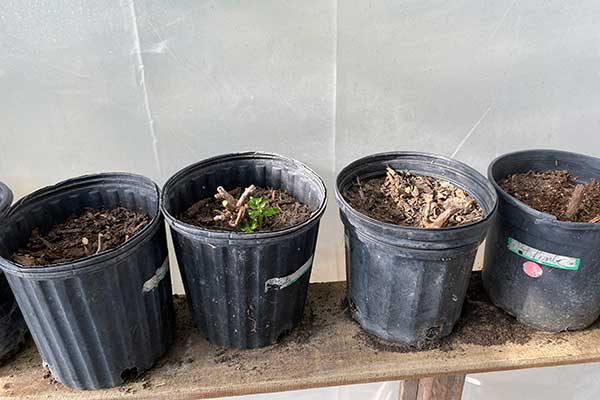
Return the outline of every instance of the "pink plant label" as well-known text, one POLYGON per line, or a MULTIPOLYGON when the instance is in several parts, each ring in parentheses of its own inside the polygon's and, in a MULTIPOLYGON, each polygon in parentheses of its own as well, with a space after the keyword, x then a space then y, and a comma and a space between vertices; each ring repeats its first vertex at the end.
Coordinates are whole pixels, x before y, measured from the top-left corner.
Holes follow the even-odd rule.
POLYGON ((542 276, 543 272, 543 271, 542 267, 538 264, 534 262, 530 261, 526 261, 523 265, 523 270, 525 274, 531 277, 536 278, 542 276))

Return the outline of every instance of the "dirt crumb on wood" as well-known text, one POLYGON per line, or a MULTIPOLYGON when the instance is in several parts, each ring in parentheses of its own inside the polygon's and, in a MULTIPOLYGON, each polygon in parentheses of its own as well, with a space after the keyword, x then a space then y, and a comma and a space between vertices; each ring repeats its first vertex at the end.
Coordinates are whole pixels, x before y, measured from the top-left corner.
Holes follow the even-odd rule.
POLYGON ((46 233, 41 233, 38 228, 33 229, 29 240, 25 246, 17 251, 12 256, 13 261, 24 266, 41 266, 73 261, 81 258, 113 249, 125 243, 149 223, 150 217, 145 213, 131 210, 121 207, 106 210, 102 209, 85 208, 82 214, 70 216, 65 222, 55 225, 46 233))
MULTIPOLYGON (((347 303, 341 300, 346 296, 346 285, 342 282, 310 284, 304 318, 301 324, 278 343, 267 347, 250 350, 228 349, 209 344, 205 336, 195 327, 185 296, 174 296, 175 313, 177 318, 175 342, 163 357, 157 361, 156 366, 145 373, 146 378, 127 383, 123 391, 138 391, 127 396, 149 398, 171 394, 195 393, 199 396, 225 392, 235 386, 240 388, 259 383, 270 384, 274 381, 319 379, 323 372, 350 374, 350 378, 356 378, 356 361, 375 371, 393 364, 421 362, 424 368, 434 368, 437 363, 449 362, 454 365, 459 361, 472 365, 486 363, 486 354, 490 354, 500 365, 507 365, 510 360, 535 364, 536 353, 542 356, 552 353, 560 358, 571 353, 580 361, 586 354, 594 356, 593 338, 599 336, 600 320, 582 332, 546 333, 527 328, 521 333, 514 331, 521 328, 514 319, 491 305, 481 287, 479 273, 473 273, 473 283, 468 293, 466 305, 482 312, 473 312, 466 308, 453 334, 438 345, 438 349, 425 354, 395 355, 391 353, 416 351, 387 344, 363 332, 350 316, 347 303), (500 332, 501 339, 488 340, 492 345, 468 345, 478 339, 462 337, 465 331, 460 328, 462 323, 480 327, 490 325, 489 332, 500 332), (484 314, 487 320, 478 320, 484 314), (504 339, 509 344, 502 347, 504 339), (523 346, 515 343, 527 342, 523 346)), ((57 397, 62 393, 66 396, 73 391, 57 386, 50 386, 42 377, 41 359, 30 338, 26 348, 13 362, 0 371, 2 384, 10 382, 13 386, 0 394, 27 397, 57 397)), ((113 389, 105 394, 119 396, 118 389, 113 389)))
POLYGON ((60 384, 52 375, 49 369, 45 368, 43 370, 42 379, 46 381, 50 385, 58 385, 60 384))
POLYGON ((521 345, 528 343, 535 334, 547 335, 547 342, 551 343, 561 340, 561 334, 543 333, 520 323, 513 317, 492 305, 484 290, 479 272, 474 272, 472 277, 463 308, 461 316, 450 335, 437 341, 429 341, 418 347, 406 346, 385 341, 363 331, 358 332, 354 337, 360 342, 378 351, 404 353, 437 349, 446 352, 458 349, 463 345, 497 346, 509 343, 521 345))
POLYGON ((524 344, 529 341, 536 330, 520 323, 513 317, 492 304, 484 290, 480 273, 473 273, 463 308, 461 317, 455 326, 453 333, 449 338, 450 343, 455 337, 457 342, 467 344, 473 344, 485 346, 502 345, 507 343, 524 344))
POLYGON ((566 170, 550 170, 541 172, 531 171, 524 173, 510 175, 502 179, 499 184, 507 193, 536 210, 555 216, 559 221, 586 222, 596 223, 600 222, 600 184, 594 178, 582 184, 566 170))
POLYGON ((297 225, 309 219, 311 215, 311 209, 306 205, 301 203, 285 191, 279 189, 265 188, 252 185, 244 189, 238 187, 228 190, 218 186, 215 196, 202 199, 190 206, 180 217, 182 221, 200 227, 230 231, 265 232, 283 229, 297 225), (248 207, 253 199, 262 201, 263 207, 268 213, 261 219, 260 223, 251 228, 252 208, 248 207))
POLYGON ((386 176, 373 178, 363 181, 358 178, 343 193, 344 197, 353 208, 371 217, 383 222, 406 226, 425 228, 439 228, 463 225, 477 221, 483 217, 484 213, 480 205, 464 190, 447 181, 429 176, 415 175, 408 171, 397 171, 388 166, 386 170, 386 176))

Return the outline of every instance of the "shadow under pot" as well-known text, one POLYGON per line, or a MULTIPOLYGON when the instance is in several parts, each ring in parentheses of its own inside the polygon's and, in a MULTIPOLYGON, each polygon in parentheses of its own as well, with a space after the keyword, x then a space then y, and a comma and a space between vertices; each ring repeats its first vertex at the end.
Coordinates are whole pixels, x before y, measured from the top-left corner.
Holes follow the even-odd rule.
POLYGON ((507 176, 531 171, 540 172, 561 170, 567 171, 573 179, 572 185, 579 184, 583 186, 593 179, 600 180, 600 158, 556 150, 528 150, 506 154, 495 159, 489 166, 488 175, 498 194, 499 200, 498 216, 491 229, 487 240, 482 278, 484 287, 493 303, 516 317, 520 322, 538 329, 553 332, 582 329, 593 323, 600 316, 600 223, 576 222, 560 220, 554 215, 536 210, 511 195, 499 184, 507 176))
MULTIPOLYGON (((17 352, 24 342, 27 331, 27 328, 12 292, 4 274, 0 271, 0 364, 7 360, 17 352)), ((6 185, 0 182, 0 225, 10 206, 13 198, 12 193, 6 185)))
MULTIPOLYGON (((0 231, 0 266, 4 271, 42 358, 54 378, 68 386, 81 389, 109 388, 118 385, 150 368, 168 349, 174 338, 174 316, 164 223, 159 210, 159 188, 150 180, 141 176, 117 173, 106 173, 75 178, 39 190, 23 198, 11 208, 0 231), (146 225, 118 246, 101 252, 101 243, 91 255, 71 261, 47 265, 25 266, 14 262, 15 253, 26 246, 35 234, 44 236, 73 216, 83 214, 91 210, 111 210, 120 207, 147 215, 146 225)), ((54 252, 53 244, 48 242, 49 248, 54 252)))
MULTIPOLYGON (((486 178, 467 165, 445 157, 415 152, 391 152, 373 155, 355 161, 341 171, 336 180, 336 196, 345 230, 345 246, 347 278, 347 296, 352 316, 364 330, 382 339, 417 348, 425 347, 450 334, 461 313, 477 249, 486 235, 489 223, 496 209, 496 194, 486 178), (462 225, 436 228, 400 225, 404 220, 395 223, 382 221, 357 210, 346 197, 347 191, 354 185, 374 182, 371 191, 387 198, 377 179, 386 182, 387 167, 406 177, 424 176, 448 182, 470 195, 481 208, 477 221, 462 225)), ((422 192, 413 192, 416 199, 422 192)))
MULTIPOLYGON (((279 337, 295 328, 302 319, 317 238, 318 226, 326 206, 326 188, 321 178, 303 163, 278 155, 259 152, 248 152, 218 156, 196 163, 178 172, 168 180, 163 189, 162 198, 163 213, 170 225, 176 254, 188 300, 196 326, 205 334, 210 342, 222 346, 238 348, 257 348, 275 343, 279 337), (239 192, 253 185, 264 190, 271 189, 283 192, 307 209, 306 219, 292 226, 243 233, 239 227, 214 226, 209 208, 208 227, 188 222, 183 215, 201 200, 211 203, 219 187, 237 195, 234 204, 244 195, 239 192)), ((268 199, 269 208, 279 207, 271 198, 282 194, 258 195, 259 190, 248 198, 255 204, 268 199)), ((253 231, 252 226, 244 216, 244 230, 253 231)), ((287 211, 279 209, 279 215, 283 216, 287 211)))

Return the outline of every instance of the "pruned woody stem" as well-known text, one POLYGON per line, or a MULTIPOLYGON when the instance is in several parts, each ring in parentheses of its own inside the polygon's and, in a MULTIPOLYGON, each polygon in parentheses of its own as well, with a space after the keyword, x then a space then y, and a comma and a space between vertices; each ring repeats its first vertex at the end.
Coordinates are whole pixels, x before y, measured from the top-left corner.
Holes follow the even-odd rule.
POLYGON ((237 200, 221 186, 217 187, 217 192, 215 195, 215 199, 222 200, 222 204, 226 211, 215 211, 218 213, 213 219, 216 221, 227 221, 230 226, 235 228, 239 226, 245 217, 248 207, 247 203, 250 196, 252 194, 256 191, 255 185, 251 185, 244 190, 241 196, 237 200))
MULTIPOLYGON (((423 192, 416 186, 406 185, 406 182, 402 175, 389 166, 386 169, 386 177, 382 187, 382 192, 386 195, 392 198, 399 208, 404 208, 408 206, 405 196, 409 196, 416 197, 421 196, 425 201, 421 210, 421 226, 428 228, 440 228, 445 227, 450 219, 456 214, 460 212, 469 210, 473 204, 472 200, 467 200, 463 192, 463 198, 454 198, 448 199, 442 204, 443 210, 440 214, 431 219, 431 212, 434 204, 438 205, 434 200, 434 193, 429 193, 423 192)), ((364 199, 360 180, 356 179, 359 187, 359 196, 364 199)))
MULTIPOLYGON (((567 204, 567 207, 565 213, 565 217, 567 220, 571 220, 575 218, 579 212, 583 204, 584 197, 588 191, 592 191, 594 186, 598 183, 593 178, 585 184, 577 184, 567 204)), ((587 222, 596 223, 600 221, 600 216, 597 216, 587 222)))

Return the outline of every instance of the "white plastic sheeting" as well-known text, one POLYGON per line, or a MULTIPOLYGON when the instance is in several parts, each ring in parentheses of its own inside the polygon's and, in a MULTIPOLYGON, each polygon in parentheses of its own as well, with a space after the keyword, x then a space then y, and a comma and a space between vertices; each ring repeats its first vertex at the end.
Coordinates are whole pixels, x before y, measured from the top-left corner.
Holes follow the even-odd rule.
MULTIPOLYGON (((243 150, 271 151, 293 156, 309 164, 324 178, 330 190, 334 172, 335 2, 310 0, 300 2, 262 1, 258 5, 236 1, 156 0, 139 1, 67 0, 61 1, 26 1, 5 1, 0 4, 0 117, 2 125, 0 140, 0 178, 8 183, 19 196, 39 187, 79 174, 100 171, 121 170, 142 173, 162 183, 175 171, 193 162, 222 153, 243 150)), ((319 246, 313 278, 317 280, 335 280, 344 274, 336 263, 334 243, 321 240, 319 246)), ((325 215, 321 230, 322 237, 333 237, 337 222, 335 207, 331 206, 325 215)), ((176 277, 176 289, 182 289, 176 277)))
POLYGON ((136 31, 131 22, 130 9, 127 5, 99 0, 73 1, 2 1, 0 7, 0 179, 5 180, 19 196, 43 185, 86 172, 121 170, 143 173, 155 179, 160 177, 155 162, 152 143, 134 46, 136 31))
POLYGON ((224 400, 398 400, 399 390, 399 386, 398 382, 388 382, 386 383, 378 383, 316 389, 312 390, 294 391, 289 392, 238 397, 228 397, 224 400))
MULTIPOLYGON (((504 400, 508 399, 547 400, 597 400, 600 396, 600 386, 597 378, 600 373, 600 364, 594 364, 511 371, 469 375, 466 380, 462 400, 504 400)), ((240 397, 229 397, 225 400, 398 400, 399 388, 398 382, 388 382, 383 384, 379 383, 332 388, 328 388, 240 397)))
POLYGON ((372 152, 399 149, 430 151, 456 157, 483 172, 494 157, 505 152, 534 147, 550 147, 599 154, 600 138, 600 81, 596 67, 600 59, 600 50, 597 24, 600 17, 600 4, 592 0, 572 2, 536 0, 528 1, 502 0, 494 2, 469 0, 444 1, 440 0, 376 1, 349 0, 338 2, 337 102, 336 115, 336 160, 339 167, 358 157, 372 152))
MULTIPOLYGON (((400 0, 326 0, 245 2, 230 0, 62 0, 5 0, 0 3, 0 180, 6 181, 19 197, 41 186, 84 173, 117 170, 141 173, 162 183, 174 171, 194 161, 223 152, 252 149, 280 152, 307 162, 324 177, 331 192, 335 171, 356 157, 378 151, 410 149, 453 155, 484 172, 490 160, 501 153, 526 147, 552 147, 597 154, 600 143, 600 95, 598 29, 600 3, 590 0, 572 2, 550 1, 400 0)), ((530 376, 529 387, 547 387, 544 398, 594 398, 600 386, 584 377, 598 367, 573 367, 571 378, 558 380, 549 370, 484 375, 478 388, 468 384, 465 394, 470 400, 505 395, 523 376, 530 376)), ((323 221, 313 276, 315 280, 344 279, 341 229, 332 195, 323 221)), ((359 389, 341 388, 281 395, 329 397, 359 389)))
POLYGON ((596 400, 600 398, 600 386, 597 381, 600 373, 600 364, 593 364, 523 370, 470 375, 463 394, 462 400, 499 400, 516 399, 539 400, 596 400))

